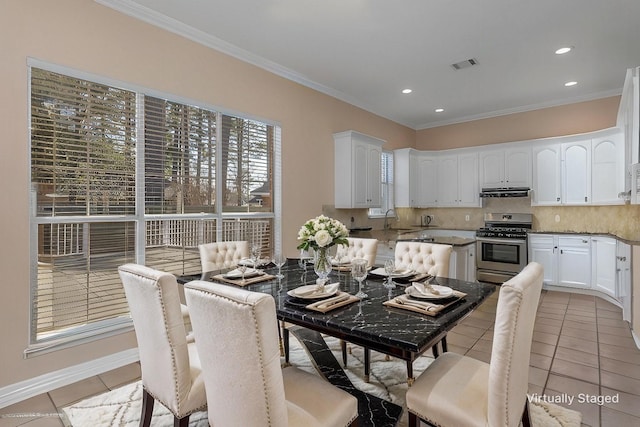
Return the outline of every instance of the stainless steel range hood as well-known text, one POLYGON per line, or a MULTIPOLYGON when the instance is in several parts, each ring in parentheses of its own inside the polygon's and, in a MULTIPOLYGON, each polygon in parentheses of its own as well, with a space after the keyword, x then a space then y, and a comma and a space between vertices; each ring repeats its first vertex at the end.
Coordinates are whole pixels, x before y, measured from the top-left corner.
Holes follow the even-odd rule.
POLYGON ((508 187, 504 188, 483 188, 478 197, 484 198, 499 197, 528 197, 530 194, 530 188, 526 187, 508 187))

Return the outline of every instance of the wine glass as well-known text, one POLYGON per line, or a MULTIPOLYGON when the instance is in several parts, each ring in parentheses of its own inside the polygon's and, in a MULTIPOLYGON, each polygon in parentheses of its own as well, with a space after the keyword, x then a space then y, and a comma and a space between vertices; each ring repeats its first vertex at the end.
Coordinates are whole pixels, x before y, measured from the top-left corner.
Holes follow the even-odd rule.
POLYGON ((359 286, 359 290, 355 296, 362 299, 368 296, 362 289, 362 281, 367 277, 368 269, 368 264, 367 260, 363 259, 353 259, 351 265, 351 273, 352 277, 358 281, 359 286))
POLYGON ((384 265, 384 269, 387 274, 387 280, 385 284, 383 285, 388 289, 394 289, 396 286, 392 279, 392 275, 395 270, 395 264, 394 260, 390 259, 389 259, 385 261, 384 265))
POLYGON ((280 279, 284 278, 284 276, 281 271, 281 270, 285 263, 286 263, 287 259, 283 254, 279 253, 280 254, 275 254, 273 257, 273 263, 277 266, 278 270, 278 274, 277 274, 276 278, 280 279))
POLYGON ((243 263, 239 263, 237 266, 237 268, 241 273, 241 283, 246 283, 245 276, 246 271, 247 269, 247 265, 243 263))
POLYGON ((257 269, 258 267, 258 262, 260 254, 261 248, 260 244, 257 242, 253 242, 250 250, 251 256, 253 263, 253 267, 257 269))

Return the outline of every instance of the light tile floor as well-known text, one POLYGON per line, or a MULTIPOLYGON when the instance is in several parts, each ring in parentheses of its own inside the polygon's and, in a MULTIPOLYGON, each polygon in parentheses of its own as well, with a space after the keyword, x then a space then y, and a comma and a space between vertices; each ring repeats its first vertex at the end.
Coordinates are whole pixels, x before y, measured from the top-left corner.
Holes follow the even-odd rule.
MULTIPOLYGON (((562 405, 583 412, 583 425, 594 427, 623 427, 640 425, 640 351, 636 348, 627 323, 622 320, 621 310, 613 304, 596 297, 572 293, 543 291, 535 324, 529 372, 529 392, 552 396, 570 395, 576 398, 571 405, 562 405), (580 393, 595 396, 619 396, 619 403, 598 403, 576 402, 580 393)), ((90 396, 102 393, 138 379, 140 375, 139 364, 132 364, 32 398, 0 410, 0 427, 62 427, 63 423, 57 415, 61 408, 90 396), (33 414, 25 417, 1 417, 5 414, 33 414)), ((468 355, 489 362, 497 299, 497 292, 448 334, 449 350, 468 355)))

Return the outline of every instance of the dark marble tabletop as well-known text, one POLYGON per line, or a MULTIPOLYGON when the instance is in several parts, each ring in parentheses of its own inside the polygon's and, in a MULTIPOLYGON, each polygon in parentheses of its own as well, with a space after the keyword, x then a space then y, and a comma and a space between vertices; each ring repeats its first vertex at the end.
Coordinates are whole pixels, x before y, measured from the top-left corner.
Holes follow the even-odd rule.
MULTIPOLYGON (((272 294, 276 302, 277 316, 282 320, 303 326, 358 344, 393 355, 397 355, 406 359, 413 359, 433 345, 462 318, 473 310, 495 291, 496 286, 492 284, 460 281, 455 279, 437 278, 437 283, 463 292, 468 295, 436 316, 430 316, 401 309, 384 306, 383 302, 404 292, 407 284, 400 284, 393 290, 389 291, 383 287, 383 278, 370 275, 364 283, 364 289, 368 297, 358 302, 323 313, 305 309, 306 302, 289 296, 286 292, 301 285, 315 283, 316 277, 312 265, 308 265, 304 271, 295 260, 290 260, 282 269, 284 278, 280 280, 271 280, 246 286, 248 290, 272 294)), ((357 293, 357 282, 351 279, 349 273, 333 271, 329 278, 331 283, 340 281, 340 290, 353 294, 357 293)), ((183 283, 200 278, 200 276, 180 276, 179 281, 183 283)), ((265 268, 267 272, 276 275, 277 268, 265 268)))

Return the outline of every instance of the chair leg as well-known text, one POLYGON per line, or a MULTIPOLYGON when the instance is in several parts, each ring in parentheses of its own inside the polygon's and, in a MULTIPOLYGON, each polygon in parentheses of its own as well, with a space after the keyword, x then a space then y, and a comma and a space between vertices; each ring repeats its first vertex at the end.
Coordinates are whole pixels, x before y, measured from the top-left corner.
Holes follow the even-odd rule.
POLYGON ((347 367, 347 345, 346 341, 342 340, 340 340, 340 344, 342 353, 343 366, 346 367, 347 367))
POLYGON ((408 412, 408 427, 418 427, 418 417, 414 414, 412 412, 408 412))
POLYGON ((369 383, 370 377, 370 349, 366 347, 364 347, 364 378, 363 378, 366 383, 369 383))
POLYGON ((174 427, 188 427, 189 421, 190 416, 188 415, 182 418, 178 418, 174 416, 174 427))
POLYGON ((522 426, 525 427, 530 427, 532 426, 529 409, 528 401, 525 401, 525 404, 522 419, 522 426))
POLYGON ((151 420, 153 411, 154 403, 154 399, 143 387, 143 397, 140 422, 140 427, 149 427, 151 420))

